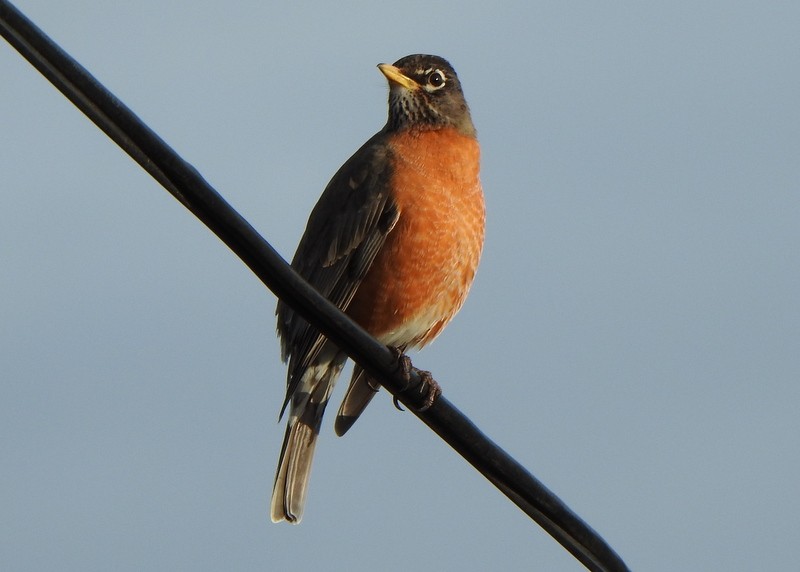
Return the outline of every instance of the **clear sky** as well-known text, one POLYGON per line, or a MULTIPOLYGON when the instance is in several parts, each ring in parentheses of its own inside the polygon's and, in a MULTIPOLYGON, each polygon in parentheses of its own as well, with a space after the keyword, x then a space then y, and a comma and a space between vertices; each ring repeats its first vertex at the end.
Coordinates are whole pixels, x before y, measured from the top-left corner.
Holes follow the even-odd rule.
MULTIPOLYGON (((800 5, 796 1, 639 3, 635 2, 235 2, 148 0, 136 2, 18 0, 16 4, 194 165, 286 257, 290 259, 312 206, 335 169, 385 122, 387 87, 375 65, 418 52, 444 55, 458 70, 481 140, 488 215, 485 253, 472 294, 455 322, 413 362, 432 371, 449 398, 606 538, 634 570, 785 570, 796 566, 800 508, 800 224, 800 5)), ((398 413, 383 394, 345 438, 335 438, 330 415, 323 426, 305 519, 299 527, 269 523, 268 500, 284 428, 276 422, 285 384, 273 317, 276 300, 221 243, 4 43, 0 47, 0 566, 4 570, 581 570, 575 560, 410 414, 398 413)))

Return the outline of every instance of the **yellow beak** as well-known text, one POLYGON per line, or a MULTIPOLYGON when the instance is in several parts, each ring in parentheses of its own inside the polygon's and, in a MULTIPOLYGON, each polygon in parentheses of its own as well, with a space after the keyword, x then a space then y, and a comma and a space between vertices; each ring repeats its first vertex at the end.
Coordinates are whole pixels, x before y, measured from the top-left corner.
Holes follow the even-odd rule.
POLYGON ((389 81, 412 91, 420 88, 419 84, 410 78, 401 73, 400 69, 390 64, 379 64, 377 67, 389 81))

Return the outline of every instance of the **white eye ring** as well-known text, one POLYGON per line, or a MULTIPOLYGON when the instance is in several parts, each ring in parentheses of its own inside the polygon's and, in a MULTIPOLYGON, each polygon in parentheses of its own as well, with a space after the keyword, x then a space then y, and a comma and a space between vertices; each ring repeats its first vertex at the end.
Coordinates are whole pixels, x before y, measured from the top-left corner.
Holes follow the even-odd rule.
POLYGON ((440 69, 436 69, 427 75, 425 87, 426 91, 435 91, 440 89, 444 87, 446 83, 446 76, 440 69))

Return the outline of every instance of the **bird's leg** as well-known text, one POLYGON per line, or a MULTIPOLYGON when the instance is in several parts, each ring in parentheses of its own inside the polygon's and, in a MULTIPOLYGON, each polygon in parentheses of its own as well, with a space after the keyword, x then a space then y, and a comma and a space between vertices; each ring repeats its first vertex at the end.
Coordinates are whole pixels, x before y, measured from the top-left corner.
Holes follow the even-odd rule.
MULTIPOLYGON (((441 387, 433 378, 429 371, 421 370, 413 367, 410 358, 404 354, 401 348, 392 347, 391 350, 395 355, 401 368, 401 372, 405 380, 405 385, 401 391, 406 392, 411 384, 411 372, 415 370, 420 378, 419 390, 420 394, 425 396, 421 406, 415 409, 419 412, 427 410, 442 393, 441 387)), ((398 398, 395 395, 393 402, 396 408, 402 411, 398 398)))
POLYGON ((414 368, 410 359, 403 351, 403 347, 389 347, 390 351, 392 352, 400 367, 401 373, 405 382, 405 384, 402 389, 403 392, 407 391, 411 383, 411 373, 414 368))
MULTIPOLYGON (((412 369, 411 359, 404 353, 400 347, 389 347, 400 365, 401 373, 406 383, 401 391, 405 391, 408 387, 410 383, 410 373, 412 369)), ((399 401, 397 396, 393 396, 393 403, 396 408, 401 411, 404 411, 399 401)))

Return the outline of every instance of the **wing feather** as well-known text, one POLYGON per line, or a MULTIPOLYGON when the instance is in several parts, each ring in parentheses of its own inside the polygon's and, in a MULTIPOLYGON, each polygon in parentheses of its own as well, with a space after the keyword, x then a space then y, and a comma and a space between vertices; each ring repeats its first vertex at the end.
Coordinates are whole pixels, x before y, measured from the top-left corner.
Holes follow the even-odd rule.
MULTIPOLYGON (((293 268, 325 297, 342 310, 346 309, 388 235, 394 227, 400 214, 389 193, 390 164, 387 147, 382 143, 382 133, 378 133, 351 157, 332 178, 312 212, 292 262, 293 268)), ((283 302, 279 302, 277 307, 278 331, 281 338, 283 359, 289 361, 285 407, 307 367, 313 363, 326 339, 283 302)))

